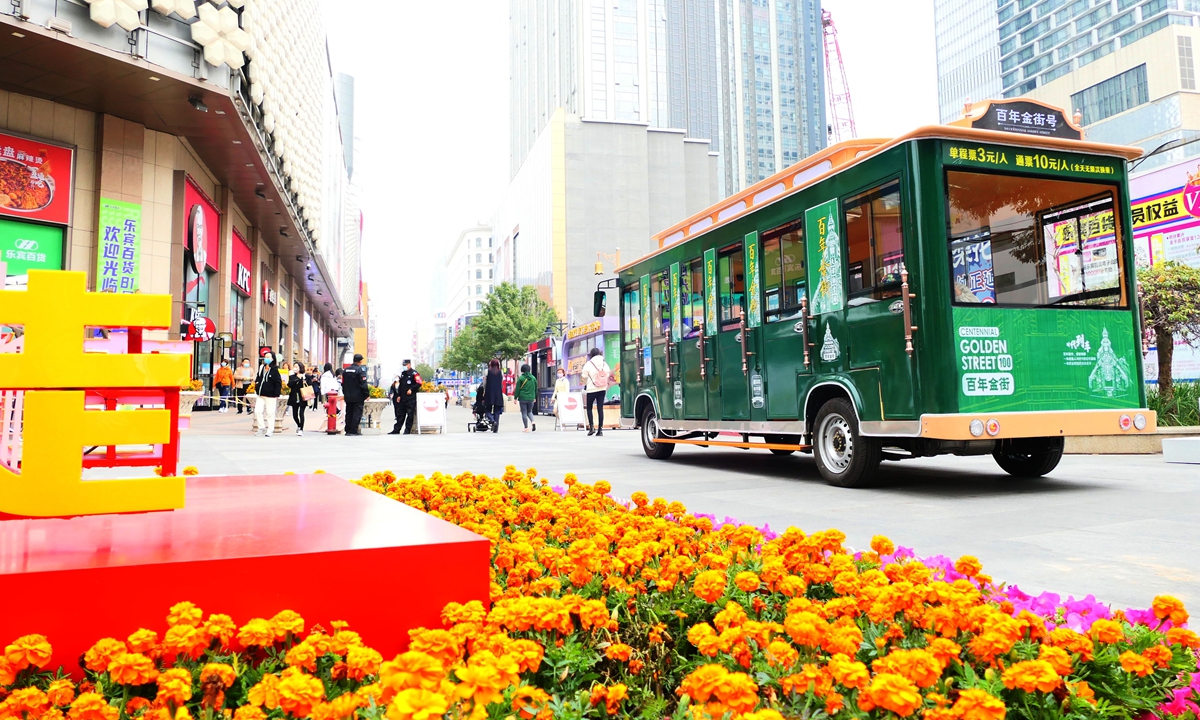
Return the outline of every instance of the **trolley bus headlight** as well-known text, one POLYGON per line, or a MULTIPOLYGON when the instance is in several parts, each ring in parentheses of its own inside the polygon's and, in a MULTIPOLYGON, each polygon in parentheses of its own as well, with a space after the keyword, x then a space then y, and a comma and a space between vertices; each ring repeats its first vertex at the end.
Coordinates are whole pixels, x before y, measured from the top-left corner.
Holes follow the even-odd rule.
POLYGON ((1134 416, 1133 423, 1135 428, 1139 431, 1144 430, 1147 424, 1147 420, 1144 414, 1139 413, 1134 416))
POLYGON ((969 426, 970 434, 974 437, 979 437, 983 435, 984 431, 984 423, 979 419, 975 419, 970 422, 969 426))

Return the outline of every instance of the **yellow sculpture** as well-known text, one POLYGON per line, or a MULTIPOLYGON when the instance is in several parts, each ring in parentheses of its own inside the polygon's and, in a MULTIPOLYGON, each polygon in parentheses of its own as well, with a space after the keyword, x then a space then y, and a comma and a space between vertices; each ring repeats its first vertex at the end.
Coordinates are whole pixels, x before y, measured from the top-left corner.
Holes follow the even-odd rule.
POLYGON ((178 388, 190 378, 190 356, 179 354, 84 354, 85 327, 132 328, 169 328, 172 324, 172 301, 169 295, 120 295, 87 292, 85 273, 32 270, 26 291, 0 291, 0 323, 24 326, 24 348, 22 353, 0 354, 0 389, 26 390, 21 471, 16 473, 0 465, 0 513, 39 517, 151 511, 180 508, 184 506, 184 479, 178 477, 82 481, 84 447, 126 444, 168 444, 173 438, 170 409, 102 411, 84 410, 85 389, 122 388, 178 388))

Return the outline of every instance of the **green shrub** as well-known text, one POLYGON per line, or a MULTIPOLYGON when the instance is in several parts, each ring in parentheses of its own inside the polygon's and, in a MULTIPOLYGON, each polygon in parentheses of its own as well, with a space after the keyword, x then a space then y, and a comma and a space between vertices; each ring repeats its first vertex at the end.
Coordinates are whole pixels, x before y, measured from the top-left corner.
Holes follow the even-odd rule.
POLYGON ((1195 426, 1200 425, 1200 410, 1198 406, 1200 402, 1200 382, 1176 382, 1174 386, 1174 397, 1169 401, 1163 402, 1157 386, 1148 386, 1147 401, 1149 409, 1156 411, 1158 415, 1158 425, 1163 426, 1195 426))

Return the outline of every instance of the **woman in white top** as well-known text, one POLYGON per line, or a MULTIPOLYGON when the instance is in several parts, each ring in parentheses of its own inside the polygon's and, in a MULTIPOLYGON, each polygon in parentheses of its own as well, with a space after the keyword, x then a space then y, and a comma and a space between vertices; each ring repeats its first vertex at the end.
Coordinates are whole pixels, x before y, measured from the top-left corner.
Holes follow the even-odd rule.
POLYGON ((557 373, 557 378, 551 400, 555 415, 558 420, 558 429, 562 429, 560 409, 562 403, 570 391, 570 385, 564 368, 560 367, 557 373))
POLYGON ((603 403, 611 377, 611 370, 604 359, 602 351, 598 348, 593 348, 589 353, 589 357, 581 371, 581 378, 585 385, 586 399, 586 409, 588 421, 588 435, 602 436, 602 430, 604 419, 603 403), (597 407, 597 423, 594 427, 592 409, 594 403, 597 407))
POLYGON ((341 384, 333 374, 333 368, 331 363, 325 363, 323 372, 320 378, 320 391, 322 395, 327 395, 331 392, 340 395, 342 391, 341 384))

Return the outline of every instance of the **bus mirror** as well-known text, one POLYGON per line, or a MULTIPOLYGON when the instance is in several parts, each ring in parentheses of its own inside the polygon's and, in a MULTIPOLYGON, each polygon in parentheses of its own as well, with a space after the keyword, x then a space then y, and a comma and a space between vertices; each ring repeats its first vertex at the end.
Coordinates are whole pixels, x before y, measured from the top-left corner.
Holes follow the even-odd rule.
POLYGON ((602 290, 598 290, 594 292, 593 309, 593 315, 598 318, 605 316, 606 312, 607 297, 605 292, 602 290))

